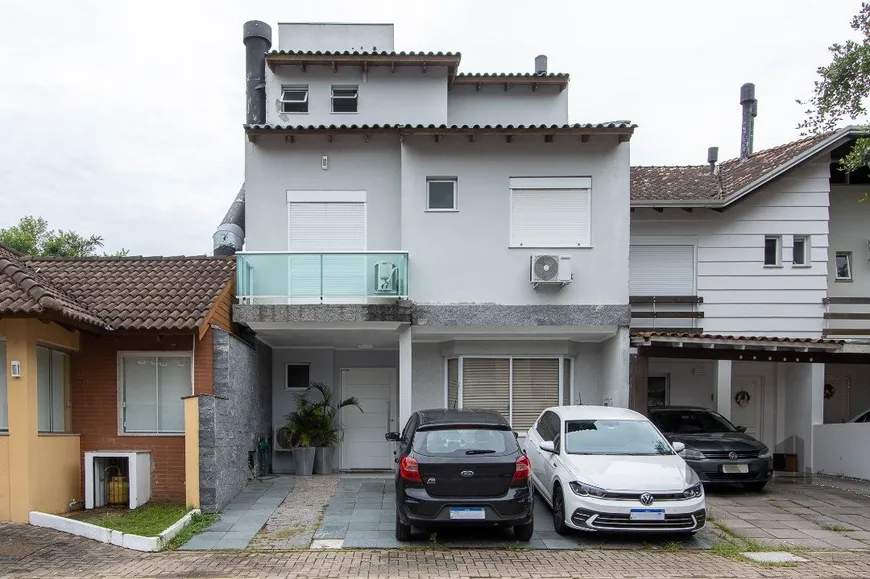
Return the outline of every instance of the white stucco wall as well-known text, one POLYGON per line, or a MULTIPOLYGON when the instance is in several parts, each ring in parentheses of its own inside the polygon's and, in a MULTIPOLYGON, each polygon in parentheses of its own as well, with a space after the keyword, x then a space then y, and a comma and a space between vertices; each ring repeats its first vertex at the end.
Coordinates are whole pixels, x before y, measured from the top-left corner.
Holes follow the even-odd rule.
POLYGON ((394 24, 334 23, 278 23, 277 49, 287 51, 334 51, 381 52, 394 50, 394 24))
POLYGON ((560 92, 558 87, 540 87, 533 92, 531 86, 525 85, 516 86, 507 91, 500 85, 482 86, 478 92, 474 86, 464 85, 456 85, 448 93, 447 100, 449 124, 464 125, 482 125, 555 124, 560 125, 568 123, 568 88, 560 92))
MULTIPOLYGON (((857 185, 852 186, 840 185, 832 185, 830 196, 830 218, 831 222, 829 251, 827 256, 830 264, 828 271, 828 295, 832 297, 870 297, 870 251, 867 246, 870 239, 870 230, 867 226, 870 221, 870 201, 859 202, 870 192, 870 187, 857 185), (852 270, 853 281, 836 281, 835 255, 842 251, 852 252, 852 270)), ((848 327, 869 327, 866 322, 857 324, 851 320, 848 327)), ((867 312, 867 306, 862 306, 861 311, 867 312)))
POLYGON ((628 408, 629 404, 629 344, 630 340, 628 327, 619 327, 617 335, 601 343, 602 382, 602 402, 612 406, 628 408))
POLYGON ((870 461, 866 460, 867 450, 870 445, 870 424, 866 423, 858 424, 826 424, 814 426, 813 431, 813 468, 814 472, 832 475, 843 475, 857 478, 870 479, 870 461))
POLYGON ((419 303, 580 304, 624 304, 628 302, 628 255, 629 225, 628 144, 617 145, 615 137, 594 137, 589 143, 580 143, 579 137, 556 138, 556 143, 545 143, 542 137, 517 137, 512 144, 499 137, 482 137, 470 144, 466 137, 451 137, 436 144, 432 138, 414 137, 406 139, 402 147, 402 246, 411 256, 411 299, 419 303), (510 248, 510 199, 509 178, 518 176, 592 176, 591 227, 592 247, 580 249, 510 248), (533 253, 570 254, 574 282, 559 291, 533 289, 529 281, 529 260, 533 253), (426 176, 452 176, 458 179, 458 212, 425 212, 426 176))
POLYGON ((371 67, 365 76, 358 67, 339 67, 336 73, 330 67, 310 66, 303 73, 298 66, 280 66, 273 72, 266 67, 266 119, 268 124, 301 125, 433 124, 439 125, 447 123, 447 67, 429 67, 425 73, 418 67, 397 67, 393 73, 389 67, 371 67), (281 85, 309 85, 309 113, 284 114, 280 112, 281 85), (331 85, 358 85, 358 113, 331 113, 331 85))
POLYGON ((803 472, 815 472, 813 461, 813 442, 812 438, 814 426, 823 423, 823 406, 824 364, 799 364, 784 364, 785 381, 788 394, 785 403, 784 441, 776 449, 781 452, 798 454, 798 469, 803 472))

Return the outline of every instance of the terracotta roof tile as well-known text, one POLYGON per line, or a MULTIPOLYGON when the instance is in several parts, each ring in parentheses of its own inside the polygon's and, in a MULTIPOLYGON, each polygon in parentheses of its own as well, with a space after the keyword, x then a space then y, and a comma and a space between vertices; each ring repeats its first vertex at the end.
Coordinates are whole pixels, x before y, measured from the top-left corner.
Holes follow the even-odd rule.
POLYGON ((756 336, 743 336, 712 334, 681 332, 632 332, 631 337, 648 338, 662 337, 671 338, 698 339, 724 341, 768 342, 794 343, 803 344, 826 344, 835 345, 846 344, 845 340, 838 340, 815 338, 798 338, 778 337, 756 336))

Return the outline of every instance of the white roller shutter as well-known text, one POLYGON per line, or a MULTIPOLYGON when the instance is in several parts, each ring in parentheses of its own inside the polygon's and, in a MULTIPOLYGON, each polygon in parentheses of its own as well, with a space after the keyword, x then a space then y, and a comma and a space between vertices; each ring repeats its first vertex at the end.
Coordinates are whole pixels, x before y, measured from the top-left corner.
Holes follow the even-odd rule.
POLYGON ((590 245, 590 189, 511 189, 511 247, 574 247, 590 245))
POLYGON ((631 245, 630 250, 630 296, 675 296, 695 294, 695 249, 693 245, 631 245))

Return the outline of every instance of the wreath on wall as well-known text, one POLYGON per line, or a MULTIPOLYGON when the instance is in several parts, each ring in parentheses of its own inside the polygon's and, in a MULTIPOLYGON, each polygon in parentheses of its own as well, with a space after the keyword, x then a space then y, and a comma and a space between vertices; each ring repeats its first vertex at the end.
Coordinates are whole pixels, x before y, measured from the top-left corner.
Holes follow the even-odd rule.
POLYGON ((824 387, 824 396, 825 400, 830 399, 834 396, 836 391, 834 385, 829 383, 826 383, 824 387))
POLYGON ((736 394, 734 399, 737 404, 742 407, 748 405, 751 399, 751 395, 743 389, 736 394))

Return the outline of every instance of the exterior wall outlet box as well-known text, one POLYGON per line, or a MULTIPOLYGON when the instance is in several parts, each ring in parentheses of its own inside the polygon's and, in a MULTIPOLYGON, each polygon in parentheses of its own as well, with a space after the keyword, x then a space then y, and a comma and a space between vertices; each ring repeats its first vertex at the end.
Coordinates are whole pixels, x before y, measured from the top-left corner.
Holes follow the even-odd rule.
POLYGON ((321 160, 322 168, 323 170, 327 170, 328 166, 328 157, 325 155, 323 155, 321 160))
POLYGON ((11 361, 11 366, 10 373, 11 377, 16 378, 21 378, 21 365, 19 361, 11 361))

